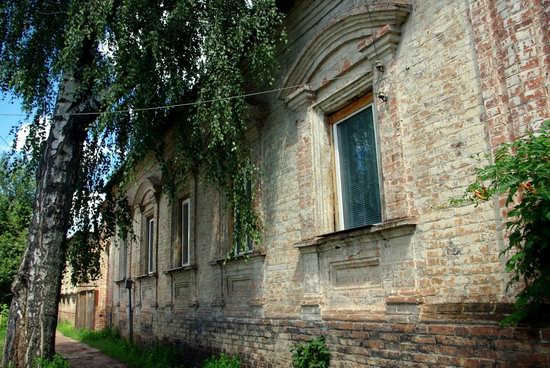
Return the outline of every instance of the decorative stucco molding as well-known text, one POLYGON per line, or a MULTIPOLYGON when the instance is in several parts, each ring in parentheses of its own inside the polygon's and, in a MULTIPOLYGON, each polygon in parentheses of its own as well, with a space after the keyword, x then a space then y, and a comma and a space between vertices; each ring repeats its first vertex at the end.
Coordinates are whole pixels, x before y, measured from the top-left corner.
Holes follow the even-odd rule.
POLYGON ((161 186, 160 179, 154 176, 150 176, 143 180, 133 196, 128 195, 128 202, 131 203, 133 208, 136 208, 144 204, 144 200, 149 193, 152 191, 156 202, 158 202, 161 191, 161 186))
MULTIPOLYGON (((386 64, 393 56, 399 43, 401 26, 407 18, 412 9, 410 2, 395 1, 390 3, 359 6, 354 7, 336 17, 309 42, 295 62, 284 80, 279 97, 285 100, 290 108, 297 110, 303 109, 304 105, 316 100, 321 96, 335 94, 338 90, 347 89, 349 80, 356 80, 368 81, 372 86, 372 67, 375 60, 386 64)), ((366 92, 363 86, 360 92, 366 92)))

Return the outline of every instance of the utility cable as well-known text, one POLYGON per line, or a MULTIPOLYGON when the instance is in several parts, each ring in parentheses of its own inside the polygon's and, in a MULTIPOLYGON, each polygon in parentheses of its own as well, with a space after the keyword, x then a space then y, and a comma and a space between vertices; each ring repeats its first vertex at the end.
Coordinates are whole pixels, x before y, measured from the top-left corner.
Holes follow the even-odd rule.
MULTIPOLYGON (((304 83, 296 85, 268 90, 239 95, 225 97, 193 102, 177 104, 165 105, 139 108, 98 112, 86 112, 62 114, 54 114, 51 116, 83 116, 111 114, 132 113, 136 112, 160 110, 164 110, 181 107, 187 107, 235 99, 255 96, 277 92, 290 89, 294 89, 317 83, 324 83, 335 80, 354 77, 358 75, 366 75, 362 72, 360 73, 354 73, 328 79, 318 82, 304 83)), ((26 114, 8 113, 0 113, 0 116, 26 116, 26 114)))

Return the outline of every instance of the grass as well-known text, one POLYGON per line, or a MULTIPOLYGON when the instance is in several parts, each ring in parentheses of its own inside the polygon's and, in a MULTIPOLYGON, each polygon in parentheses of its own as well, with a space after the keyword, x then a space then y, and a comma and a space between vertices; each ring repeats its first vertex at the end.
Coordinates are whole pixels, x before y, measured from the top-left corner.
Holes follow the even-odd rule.
POLYGON ((3 354, 3 350, 5 339, 6 334, 6 330, 5 326, 0 326, 0 361, 2 360, 3 354))
POLYGON ((165 346, 155 345, 149 348, 142 349, 122 338, 119 334, 112 330, 93 331, 81 329, 75 329, 69 322, 60 322, 57 329, 64 335, 96 348, 111 357, 126 364, 130 367, 141 368, 161 368, 170 367, 177 368, 182 367, 178 360, 178 355, 175 350, 165 346))
POLYGON ((7 326, 6 328, 8 318, 8 314, 9 310, 8 305, 4 304, 0 304, 0 362, 2 361, 4 344, 5 344, 6 330, 7 326))
MULTIPOLYGON (((59 322, 57 329, 64 335, 98 349, 107 355, 133 368, 179 368, 183 367, 178 361, 178 356, 177 352, 169 347, 158 345, 145 349, 141 349, 137 346, 130 343, 112 330, 93 331, 81 329, 75 329, 69 322, 59 322)), ((236 368, 240 367, 240 361, 236 358, 232 358, 222 354, 221 356, 213 358, 206 362, 206 368, 236 368)), ((6 332, 6 327, 0 324, 0 362, 2 357, 4 343, 6 332)), ((52 364, 51 367, 64 367, 64 365, 58 365, 52 364)))

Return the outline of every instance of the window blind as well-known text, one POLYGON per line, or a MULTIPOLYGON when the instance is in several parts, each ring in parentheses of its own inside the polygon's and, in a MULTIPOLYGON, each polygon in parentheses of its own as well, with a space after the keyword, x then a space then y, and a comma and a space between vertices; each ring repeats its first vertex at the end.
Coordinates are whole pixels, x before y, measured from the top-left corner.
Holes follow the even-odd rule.
POLYGON ((344 228, 347 229, 381 222, 381 213, 377 155, 372 105, 336 125, 340 175, 341 205, 344 222, 344 228))

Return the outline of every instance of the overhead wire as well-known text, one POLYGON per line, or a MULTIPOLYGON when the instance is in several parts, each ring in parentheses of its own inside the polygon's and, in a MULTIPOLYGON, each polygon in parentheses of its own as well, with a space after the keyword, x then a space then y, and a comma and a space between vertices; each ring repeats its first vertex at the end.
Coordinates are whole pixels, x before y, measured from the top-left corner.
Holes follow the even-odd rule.
MULTIPOLYGON (((365 71, 360 73, 352 73, 319 81, 303 83, 291 86, 283 87, 267 90, 238 95, 224 97, 193 102, 146 107, 129 109, 98 112, 81 112, 77 113, 55 114, 51 115, 52 117, 59 116, 82 116, 114 114, 130 113, 159 110, 164 110, 181 107, 187 107, 235 99, 255 96, 267 94, 291 89, 295 89, 316 83, 320 83, 322 84, 331 81, 354 77, 358 75, 366 75, 365 71)), ((19 117, 28 116, 28 114, 6 113, 0 113, 0 116, 14 116, 19 117)), ((323 72, 330 70, 342 70, 340 69, 335 68, 331 69, 324 69, 323 72)))
POLYGON ((2 140, 6 145, 6 146, 10 147, 11 146, 10 143, 7 142, 3 136, 0 136, 0 140, 1 138, 2 140))
MULTIPOLYGON (((164 105, 129 109, 97 112, 83 112, 75 113, 53 114, 49 117, 62 116, 99 116, 109 114, 133 113, 138 112, 160 110, 164 110, 181 107, 187 107, 194 106, 239 98, 243 98, 266 94, 277 92, 285 90, 298 88, 310 85, 315 82, 309 82, 296 85, 244 94, 199 101, 185 103, 164 105)), ((335 80, 352 77, 358 75, 363 75, 367 73, 361 72, 363 73, 354 73, 322 80, 320 83, 324 83, 335 80)), ((18 117, 29 116, 29 114, 18 113, 0 113, 0 116, 9 116, 18 117)), ((376 61, 380 62, 376 42, 376 34, 373 34, 373 45, 376 57, 376 61)), ((378 87, 378 85, 381 79, 381 72, 376 73, 377 75, 377 79, 373 84, 373 89, 378 87)), ((367 14, 371 22, 374 23, 369 5, 367 2, 366 5, 367 14)), ((328 68, 323 70, 323 72, 334 70, 342 70, 338 68, 328 68)), ((53 5, 58 5, 60 4, 45 0, 53 5)))

